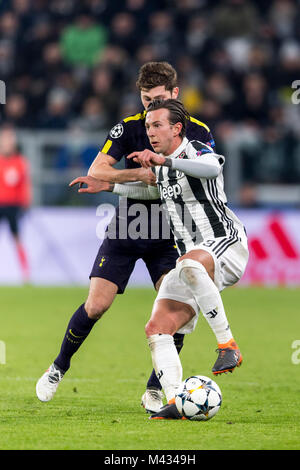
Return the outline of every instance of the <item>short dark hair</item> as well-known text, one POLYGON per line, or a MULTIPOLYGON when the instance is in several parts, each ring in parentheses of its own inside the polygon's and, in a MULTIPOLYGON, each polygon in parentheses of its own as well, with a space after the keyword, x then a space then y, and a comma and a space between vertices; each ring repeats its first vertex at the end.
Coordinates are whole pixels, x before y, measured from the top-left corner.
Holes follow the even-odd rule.
POLYGON ((179 122, 183 125, 180 133, 180 137, 184 137, 186 133, 186 123, 190 120, 190 116, 188 112, 181 101, 177 99, 170 99, 164 100, 158 99, 152 101, 149 105, 147 109, 147 113, 154 110, 163 109, 167 109, 169 112, 169 121, 171 125, 173 125, 179 122))
POLYGON ((161 61, 163 62, 150 62, 146 63, 140 68, 136 84, 137 88, 141 91, 143 89, 149 90, 158 86, 165 86, 165 90, 172 91, 177 85, 177 73, 175 69, 167 62, 161 61))

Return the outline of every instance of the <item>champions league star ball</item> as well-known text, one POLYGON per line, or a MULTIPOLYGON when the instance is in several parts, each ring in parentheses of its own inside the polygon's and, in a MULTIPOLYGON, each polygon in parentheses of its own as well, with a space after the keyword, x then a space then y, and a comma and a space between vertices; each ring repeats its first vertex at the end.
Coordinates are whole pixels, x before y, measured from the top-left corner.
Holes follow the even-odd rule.
POLYGON ((182 383, 175 396, 175 403, 179 413, 183 416, 190 420, 206 421, 214 417, 220 408, 222 401, 222 394, 218 385, 212 380, 206 376, 196 375, 188 378, 182 383))

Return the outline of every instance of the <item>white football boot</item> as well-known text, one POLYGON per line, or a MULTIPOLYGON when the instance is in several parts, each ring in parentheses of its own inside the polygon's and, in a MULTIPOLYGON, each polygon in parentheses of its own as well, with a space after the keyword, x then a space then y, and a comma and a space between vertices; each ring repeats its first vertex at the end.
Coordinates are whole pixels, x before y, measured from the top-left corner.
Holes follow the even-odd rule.
POLYGON ((63 373, 52 364, 49 368, 38 381, 36 385, 36 394, 39 400, 43 402, 47 402, 51 400, 54 396, 56 392, 57 388, 63 377, 63 373))
POLYGON ((163 406, 163 392, 156 388, 147 388, 141 399, 141 404, 145 409, 148 413, 157 413, 163 406))

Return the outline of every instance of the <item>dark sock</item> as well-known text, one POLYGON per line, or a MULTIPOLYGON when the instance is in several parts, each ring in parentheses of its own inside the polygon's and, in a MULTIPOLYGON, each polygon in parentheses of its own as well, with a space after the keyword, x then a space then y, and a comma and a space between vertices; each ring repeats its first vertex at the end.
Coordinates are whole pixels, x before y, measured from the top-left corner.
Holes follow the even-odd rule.
POLYGON ((61 371, 66 372, 70 367, 70 363, 71 359, 74 354, 79 348, 89 334, 97 320, 91 319, 88 316, 83 303, 72 316, 69 323, 64 337, 62 343, 60 352, 56 359, 55 358, 54 363, 61 371))
MULTIPOLYGON (((162 389, 162 387, 156 374, 154 369, 153 369, 147 383, 147 388, 156 388, 160 390, 162 389)), ((173 337, 174 337, 174 341, 178 354, 179 354, 183 346, 184 334, 175 333, 173 337)))

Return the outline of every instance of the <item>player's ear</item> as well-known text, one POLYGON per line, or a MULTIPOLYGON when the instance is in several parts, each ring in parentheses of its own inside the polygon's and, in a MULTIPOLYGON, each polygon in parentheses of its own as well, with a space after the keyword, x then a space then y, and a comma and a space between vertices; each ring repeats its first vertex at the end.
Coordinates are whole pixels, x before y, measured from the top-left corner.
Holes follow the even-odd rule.
POLYGON ((174 87, 172 91, 171 98, 173 99, 177 99, 179 93, 179 89, 178 87, 174 87))
POLYGON ((174 137, 179 135, 181 131, 183 126, 182 127, 182 123, 178 122, 173 126, 173 129, 174 137))

